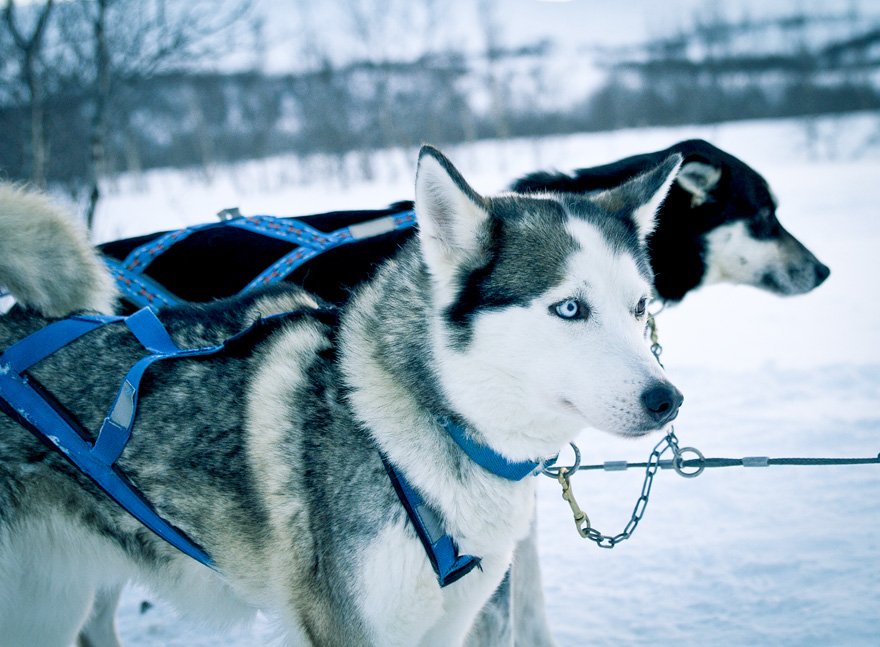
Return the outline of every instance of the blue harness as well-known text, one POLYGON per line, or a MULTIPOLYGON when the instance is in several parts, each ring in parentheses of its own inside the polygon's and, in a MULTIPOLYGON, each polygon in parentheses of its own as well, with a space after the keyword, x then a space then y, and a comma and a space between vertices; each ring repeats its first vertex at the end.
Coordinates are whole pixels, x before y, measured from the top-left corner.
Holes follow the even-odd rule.
MULTIPOLYGON (((199 562, 213 569, 215 564, 207 553, 181 530, 162 518, 131 482, 120 472, 116 464, 130 437, 137 410, 137 400, 141 379, 149 366, 160 360, 188 357, 205 357, 222 353, 233 343, 276 320, 296 313, 284 313, 259 319, 247 329, 216 346, 182 349, 176 345, 151 309, 144 308, 127 317, 98 315, 76 316, 50 324, 9 347, 0 357, 0 408, 50 446, 59 451, 124 509, 164 540, 199 562), (127 374, 94 442, 88 440, 88 434, 65 412, 51 403, 46 393, 29 379, 25 372, 37 363, 86 334, 111 323, 124 323, 150 354, 137 361, 127 374)), ((382 460, 397 494, 415 528, 442 588, 454 582, 479 565, 480 559, 469 555, 460 555, 456 543, 443 527, 442 518, 409 484, 383 454, 382 460)), ((474 443, 462 426, 443 418, 441 424, 469 457, 482 467, 503 478, 518 481, 535 472, 543 464, 535 462, 509 462, 488 447, 474 443)))
POLYGON ((297 268, 309 260, 330 249, 393 231, 411 228, 416 222, 414 211, 408 210, 341 228, 330 233, 325 233, 297 219, 266 216, 238 217, 220 222, 198 225, 167 233, 134 249, 121 261, 105 256, 104 260, 115 280, 118 288, 130 301, 140 307, 150 307, 157 309, 164 306, 180 304, 184 302, 144 273, 153 261, 172 246, 196 232, 223 227, 235 227, 295 244, 296 248, 280 258, 259 274, 244 288, 242 292, 281 281, 297 268))
MULTIPOLYGON (((259 319, 247 329, 216 346, 182 349, 176 345, 151 309, 144 308, 127 317, 98 315, 76 316, 50 324, 9 347, 0 357, 0 409, 31 431, 42 441, 61 453, 123 508, 160 537, 190 557, 215 570, 215 564, 207 553, 181 530, 162 518, 131 482, 120 472, 116 464, 130 437, 137 410, 137 401, 141 379, 149 366, 160 360, 188 357, 203 357, 221 354, 233 343, 273 322, 298 313, 284 313, 259 319), (94 442, 88 439, 88 434, 37 385, 25 374, 28 369, 67 345, 92 331, 112 323, 124 323, 150 354, 137 361, 127 374, 94 442)), ((413 525, 442 587, 452 584, 479 565, 480 558, 469 555, 460 555, 456 543, 444 528, 441 516, 419 494, 385 456, 380 455, 393 486, 413 525)), ((519 481, 551 462, 510 462, 487 447, 474 442, 463 427, 448 419, 440 419, 441 424, 469 457, 482 467, 505 479, 519 481)))
POLYGON ((216 346, 187 349, 178 348, 151 309, 144 308, 129 316, 76 316, 50 324, 9 347, 0 357, 0 409, 34 433, 38 438, 60 452, 128 512, 156 534, 189 556, 212 568, 216 568, 210 557, 182 531, 163 519, 137 489, 119 471, 116 464, 129 439, 136 412, 140 381, 147 368, 156 361, 175 358, 212 356, 224 352, 229 345, 277 320, 296 313, 285 313, 259 319, 247 329, 216 346), (108 324, 123 322, 150 353, 138 361, 128 372, 112 406, 94 442, 87 440, 88 434, 64 411, 50 403, 45 393, 28 378, 25 371, 61 348, 88 333, 108 324))

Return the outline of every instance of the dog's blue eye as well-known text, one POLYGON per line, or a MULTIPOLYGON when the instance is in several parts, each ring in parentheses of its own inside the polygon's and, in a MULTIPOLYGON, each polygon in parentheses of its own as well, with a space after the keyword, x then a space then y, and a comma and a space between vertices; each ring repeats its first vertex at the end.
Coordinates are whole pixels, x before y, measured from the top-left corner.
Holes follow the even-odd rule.
POLYGON ((564 319, 571 319, 584 318, 586 315, 586 308, 576 299, 568 299, 557 304, 553 308, 555 314, 564 319))

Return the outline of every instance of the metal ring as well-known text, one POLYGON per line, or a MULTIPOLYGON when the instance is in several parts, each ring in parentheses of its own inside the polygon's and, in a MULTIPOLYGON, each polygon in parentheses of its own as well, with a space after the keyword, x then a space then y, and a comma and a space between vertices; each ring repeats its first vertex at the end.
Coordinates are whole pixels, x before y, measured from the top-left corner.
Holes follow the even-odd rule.
MULTIPOLYGON (((569 475, 573 474, 578 471, 581 463, 581 454, 579 449, 575 443, 571 442, 569 443, 573 450, 575 455, 575 461, 573 465, 565 468, 569 475)), ((542 467, 542 473, 547 476, 553 478, 557 478, 560 468, 566 466, 550 466, 546 467, 542 467)))
POLYGON ((705 457, 699 450, 693 447, 686 447, 678 450, 676 453, 672 463, 674 470, 681 476, 687 478, 693 478, 700 475, 705 470, 705 457), (696 454, 698 458, 703 464, 699 465, 694 473, 685 472, 682 463, 684 459, 683 456, 686 452, 690 452, 696 454))

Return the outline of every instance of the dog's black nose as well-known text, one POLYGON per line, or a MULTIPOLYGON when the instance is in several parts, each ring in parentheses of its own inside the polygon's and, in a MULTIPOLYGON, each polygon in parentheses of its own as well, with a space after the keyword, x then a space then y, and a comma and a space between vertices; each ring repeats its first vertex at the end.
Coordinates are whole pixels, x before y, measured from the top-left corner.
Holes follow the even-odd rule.
POLYGON ((816 286, 820 285, 823 282, 827 279, 830 274, 830 268, 825 265, 819 262, 816 267, 816 278, 817 276, 816 286))
POLYGON ((642 399, 648 414, 658 426, 662 426, 674 419, 677 415, 679 409, 683 401, 683 395, 680 391, 670 384, 666 383, 657 383, 643 393, 642 399))

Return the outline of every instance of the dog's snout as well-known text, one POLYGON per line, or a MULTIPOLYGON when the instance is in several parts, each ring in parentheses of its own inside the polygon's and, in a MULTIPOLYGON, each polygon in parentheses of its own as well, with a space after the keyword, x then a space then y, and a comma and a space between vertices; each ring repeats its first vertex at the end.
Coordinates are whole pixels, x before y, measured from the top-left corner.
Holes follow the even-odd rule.
POLYGON ((820 262, 817 262, 816 269, 816 287, 822 283, 827 279, 830 274, 830 268, 820 262))
POLYGON ((679 409, 683 401, 683 395, 680 391, 670 384, 666 383, 658 383, 645 391, 642 396, 642 400, 649 416, 658 426, 662 426, 671 421, 676 417, 679 409))

